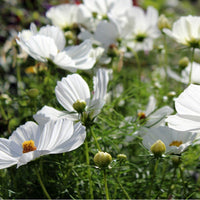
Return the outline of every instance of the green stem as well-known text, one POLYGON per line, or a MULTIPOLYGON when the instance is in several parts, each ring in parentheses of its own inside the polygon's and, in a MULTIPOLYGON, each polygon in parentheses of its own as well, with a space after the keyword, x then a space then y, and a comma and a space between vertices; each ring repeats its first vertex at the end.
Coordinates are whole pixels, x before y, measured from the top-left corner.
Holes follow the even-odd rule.
POLYGON ((19 91, 20 92, 22 88, 21 87, 22 83, 21 78, 21 70, 19 64, 16 65, 17 81, 17 84, 19 91))
POLYGON ((154 167, 152 176, 151 181, 150 187, 148 195, 148 198, 150 198, 152 190, 154 183, 154 181, 157 169, 159 161, 159 158, 156 158, 156 161, 154 167))
POLYGON ((41 177, 39 173, 39 170, 36 170, 36 175, 37 173, 38 180, 41 186, 44 193, 48 199, 52 199, 51 198, 46 189, 45 186, 42 181, 41 177))
POLYGON ((167 72, 168 58, 167 41, 166 43, 166 34, 163 35, 164 51, 165 49, 164 56, 164 64, 165 78, 165 85, 167 89, 168 87, 168 77, 167 72))
POLYGON ((6 120, 8 120, 8 118, 3 107, 2 106, 0 102, 0 110, 2 117, 6 120))
POLYGON ((183 185, 183 189, 184 195, 186 190, 185 186, 183 173, 183 169, 179 166, 180 173, 183 185))
POLYGON ((87 166, 88 164, 87 171, 89 182, 89 187, 90 199, 94 199, 93 192, 92 182, 91 177, 90 162, 89 158, 88 143, 86 139, 84 145, 85 143, 85 150, 86 162, 87 166))
POLYGON ((194 59, 194 56, 195 48, 192 49, 191 62, 191 67, 189 75, 189 86, 191 84, 192 78, 192 71, 194 59))
POLYGON ((171 180, 171 182, 169 186, 169 189, 167 195, 167 199, 168 197, 171 198, 169 196, 171 192, 172 194, 172 188, 171 187, 172 185, 175 181, 174 180, 176 176, 176 173, 177 167, 174 168, 173 176, 171 180))
POLYGON ((130 200, 131 199, 126 191, 119 181, 119 177, 117 177, 116 181, 117 179, 117 182, 124 193, 126 197, 126 198, 130 200))
POLYGON ((92 126, 91 125, 90 130, 92 135, 95 141, 97 149, 99 150, 97 151, 101 151, 101 149, 99 145, 98 141, 94 133, 92 126))
POLYGON ((106 199, 109 200, 109 196, 107 182, 107 176, 106 169, 103 170, 104 174, 104 181, 105 189, 106 199))

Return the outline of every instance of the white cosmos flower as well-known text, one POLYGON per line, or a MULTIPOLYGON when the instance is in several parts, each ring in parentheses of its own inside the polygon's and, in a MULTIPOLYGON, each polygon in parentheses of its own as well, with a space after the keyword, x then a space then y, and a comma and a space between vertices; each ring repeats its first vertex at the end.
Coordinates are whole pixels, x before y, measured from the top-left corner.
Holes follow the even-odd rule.
POLYGON ((57 82, 57 87, 56 85, 55 91, 57 99, 62 106, 67 110, 65 111, 57 111, 56 109, 46 106, 44 107, 33 116, 36 121, 40 124, 46 123, 48 120, 52 119, 63 118, 67 118, 73 120, 78 120, 78 115, 77 111, 74 107, 74 103, 82 103, 86 106, 83 110, 88 113, 92 121, 96 115, 98 115, 101 109, 104 105, 106 96, 107 86, 109 79, 107 70, 99 69, 95 77, 93 77, 93 82, 94 84, 92 98, 88 85, 85 81, 79 74, 75 74, 69 75, 61 80, 57 82))
POLYGON ((168 124, 168 126, 174 129, 178 130, 183 131, 200 132, 200 100, 199 102, 200 96, 200 85, 197 85, 191 84, 180 94, 178 98, 175 99, 175 109, 176 107, 177 114, 169 116, 166 120, 168 124))
POLYGON ((166 34, 176 40, 177 42, 187 46, 195 48, 199 48, 200 44, 200 17, 198 16, 194 16, 188 15, 190 16, 183 16, 178 19, 173 25, 172 30, 166 29, 163 30, 166 34))
POLYGON ((159 127, 155 127, 148 129, 143 129, 144 135, 142 138, 143 138, 143 145, 149 150, 150 150, 152 145, 157 141, 160 140, 165 144, 166 148, 166 154, 172 153, 175 154, 180 154, 184 151, 191 145, 192 145, 195 140, 199 139, 199 134, 196 133, 186 132, 174 130, 166 126, 161 126, 159 127))
POLYGON ((168 69, 168 72, 167 70, 169 76, 177 81, 187 84, 189 83, 189 79, 191 68, 192 66, 191 82, 191 83, 195 83, 200 84, 200 75, 199 77, 200 71, 200 64, 195 62, 191 63, 193 64, 189 63, 189 64, 186 68, 181 71, 181 75, 179 75, 170 69, 168 69))
POLYGON ((42 62, 46 62, 50 60, 61 68, 74 72, 78 69, 86 70, 92 68, 95 62, 95 58, 90 56, 92 50, 92 46, 91 41, 87 40, 80 44, 76 46, 72 46, 65 48, 66 41, 65 40, 64 34, 58 27, 52 26, 46 25, 48 26, 43 27, 36 33, 36 27, 32 23, 30 31, 23 31, 20 34, 19 32, 17 42, 21 47, 24 50, 32 57, 37 60, 42 62))
POLYGON ((46 17, 50 19, 51 20, 53 25, 60 27, 62 29, 66 28, 70 28, 75 24, 77 24, 77 19, 78 5, 72 4, 62 4, 60 5, 54 6, 49 9, 46 13, 46 17))
POLYGON ((79 10, 78 15, 79 23, 83 24, 90 31, 94 31, 98 23, 103 20, 109 18, 109 14, 113 16, 113 18, 114 18, 122 23, 126 22, 126 13, 132 6, 132 1, 130 0, 100 0, 102 1, 96 0, 83 0, 83 4, 79 4, 79 10))
POLYGON ((173 109, 172 108, 168 106, 164 106, 158 109, 156 105, 156 100, 154 96, 150 96, 149 99, 149 101, 145 111, 140 111, 138 112, 138 116, 139 120, 145 120, 141 122, 145 122, 144 125, 144 126, 148 128, 158 126, 165 126, 165 118, 172 113, 173 113, 173 109))
POLYGON ((62 153, 71 151, 79 147, 84 141, 86 136, 85 127, 78 123, 74 125, 72 121, 65 119, 55 120, 50 121, 41 127, 35 123, 30 121, 21 126, 16 129, 8 139, 0 138, 0 169, 6 168, 11 166, 17 164, 17 167, 24 165, 33 160, 43 155, 54 154, 62 153))
POLYGON ((129 23, 130 23, 134 24, 134 28, 132 29, 127 37, 129 38, 129 41, 127 42, 127 46, 135 51, 141 51, 139 50, 149 51, 153 49, 153 45, 154 39, 158 38, 160 36, 160 32, 157 26, 158 18, 158 11, 154 8, 150 6, 148 7, 146 13, 142 8, 138 7, 135 6, 130 9, 129 16, 129 23))

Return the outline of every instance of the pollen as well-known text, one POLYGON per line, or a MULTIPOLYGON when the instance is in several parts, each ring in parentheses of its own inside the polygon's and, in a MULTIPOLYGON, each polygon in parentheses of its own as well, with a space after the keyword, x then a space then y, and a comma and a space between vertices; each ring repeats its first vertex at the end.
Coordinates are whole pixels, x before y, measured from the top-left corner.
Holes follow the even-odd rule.
POLYGON ((183 145, 182 141, 171 141, 173 142, 168 145, 170 146, 174 146, 179 147, 182 143, 183 145))
POLYGON ((35 145, 33 140, 28 140, 30 141, 26 141, 22 143, 23 153, 26 153, 31 151, 35 151, 37 149, 35 145))

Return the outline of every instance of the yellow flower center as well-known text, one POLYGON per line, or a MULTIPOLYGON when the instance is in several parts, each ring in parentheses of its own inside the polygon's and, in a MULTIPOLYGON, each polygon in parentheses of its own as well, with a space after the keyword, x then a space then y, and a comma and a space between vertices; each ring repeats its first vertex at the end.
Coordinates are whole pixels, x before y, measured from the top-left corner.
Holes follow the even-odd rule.
POLYGON ((35 151, 37 149, 35 145, 33 140, 28 140, 30 141, 26 141, 22 143, 23 153, 26 153, 31 151, 35 151))
POLYGON ((179 147, 182 143, 183 145, 182 141, 171 141, 173 142, 168 145, 170 146, 174 146, 179 147))

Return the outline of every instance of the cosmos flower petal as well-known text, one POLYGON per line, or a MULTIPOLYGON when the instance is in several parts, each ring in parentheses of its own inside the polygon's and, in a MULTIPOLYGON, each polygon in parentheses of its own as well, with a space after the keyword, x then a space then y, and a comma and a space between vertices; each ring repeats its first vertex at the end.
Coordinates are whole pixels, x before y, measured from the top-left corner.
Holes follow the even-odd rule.
POLYGON ((93 91, 94 89, 93 100, 95 100, 100 99, 105 100, 106 93, 107 91, 107 87, 109 79, 108 71, 102 68, 98 70, 95 77, 93 77, 93 91))
POLYGON ((71 120, 74 121, 78 119, 78 115, 76 113, 74 114, 67 114, 66 111, 61 111, 57 110, 52 107, 46 106, 45 106, 34 115, 33 116, 33 117, 35 120, 39 125, 43 125, 49 121, 51 120, 55 120, 61 118, 66 118, 71 120))
POLYGON ((12 134, 9 138, 10 141, 13 141, 20 146, 21 146, 24 141, 27 141, 32 139, 37 144, 39 139, 39 135, 40 135, 38 128, 39 129, 38 125, 35 122, 29 121, 27 122, 23 125, 19 126, 12 134))
POLYGON ((168 117, 165 121, 167 122, 169 127, 175 129, 175 130, 184 131, 200 131, 200 119, 193 116, 188 115, 182 116, 184 115, 175 114, 177 115, 172 115, 168 117))
POLYGON ((79 122, 74 125, 74 132, 72 136, 70 138, 59 145, 58 145, 50 152, 53 153, 59 153, 68 152, 73 150, 77 148, 81 145, 82 145, 86 137, 86 133, 84 125, 83 127, 80 122, 79 122))
POLYGON ((10 156, 11 155, 4 153, 6 152, 0 151, 0 169, 2 169, 10 167, 16 164, 17 164, 17 158, 10 156))
POLYGON ((175 98, 175 106, 178 113, 178 114, 183 115, 192 115, 199 116, 200 118, 200 101, 199 103, 200 95, 200 86, 192 84, 186 88, 179 96, 176 100, 175 98))
POLYGON ((145 125, 147 127, 151 127, 155 125, 158 126, 165 125, 165 118, 174 112, 174 111, 171 107, 167 106, 165 106, 159 109, 154 112, 149 116, 145 125))
POLYGON ((37 151, 39 150, 34 150, 36 151, 27 152, 29 153, 24 153, 19 159, 17 163, 17 168, 28 163, 29 162, 36 159, 37 158, 43 155, 45 155, 49 154, 49 151, 43 150, 37 151))
POLYGON ((43 27, 42 27, 38 33, 38 34, 46 36, 53 39, 55 43, 58 50, 61 51, 64 49, 66 42, 64 34, 61 29, 60 29, 57 27, 48 25, 43 27))

